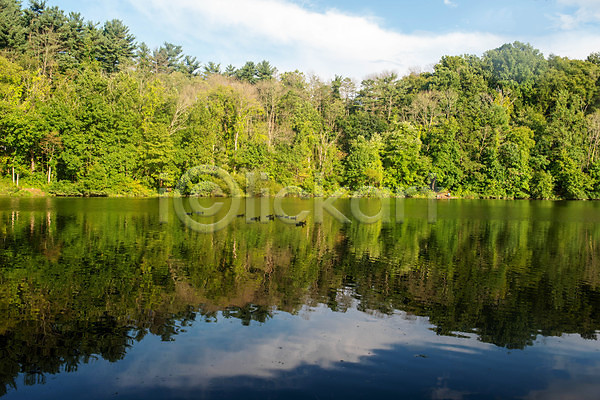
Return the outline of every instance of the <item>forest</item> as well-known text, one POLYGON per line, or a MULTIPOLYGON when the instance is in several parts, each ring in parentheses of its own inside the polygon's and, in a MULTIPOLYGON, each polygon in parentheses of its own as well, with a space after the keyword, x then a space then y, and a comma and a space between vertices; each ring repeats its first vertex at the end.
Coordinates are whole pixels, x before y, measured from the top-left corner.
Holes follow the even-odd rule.
MULTIPOLYGON (((37 0, 25 6, 16 0, 0 0, 0 194, 17 194, 21 188, 36 188, 48 194, 63 196, 146 196, 173 190, 183 173, 196 165, 215 165, 229 172, 243 188, 248 172, 266 172, 273 192, 292 185, 313 194, 316 186, 329 193, 344 188, 354 191, 369 188, 385 189, 390 193, 416 194, 415 188, 445 189, 461 197, 557 199, 600 199, 600 53, 592 53, 585 61, 544 54, 527 43, 514 42, 478 55, 444 56, 430 69, 401 76, 393 72, 376 73, 359 82, 341 73, 329 81, 299 71, 279 72, 269 61, 250 61, 239 67, 200 60, 184 53, 181 46, 166 42, 155 50, 137 41, 132 32, 119 20, 96 23, 37 0)), ((210 194, 219 190, 212 184, 200 188, 210 194)))

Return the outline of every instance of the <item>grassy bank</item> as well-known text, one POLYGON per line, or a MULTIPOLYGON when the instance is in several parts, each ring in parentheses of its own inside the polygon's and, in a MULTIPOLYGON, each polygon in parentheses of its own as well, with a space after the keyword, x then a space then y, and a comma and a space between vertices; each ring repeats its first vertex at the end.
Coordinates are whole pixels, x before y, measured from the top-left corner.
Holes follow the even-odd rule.
POLYGON ((40 187, 36 185, 32 185, 27 182, 20 182, 19 187, 13 184, 11 179, 4 178, 0 178, 0 196, 15 197, 42 197, 48 195, 45 189, 40 187))
MULTIPOLYGON (((0 178, 0 197, 113 197, 128 197, 132 198, 165 196, 172 197, 179 197, 178 191, 170 191, 163 194, 151 189, 145 188, 137 182, 129 187, 108 188, 101 190, 92 190, 85 187, 80 184, 68 182, 57 182, 50 185, 33 182, 27 179, 21 180, 18 187, 8 178, 0 178)), ((400 197, 409 198, 434 199, 442 200, 463 199, 515 200, 515 198, 493 196, 469 192, 450 193, 446 192, 435 192, 428 189, 422 189, 408 188, 403 191, 395 192, 385 189, 368 188, 358 191, 352 191, 346 190, 339 198, 396 198, 400 197)), ((190 193, 191 196, 206 197, 229 197, 221 190, 208 190, 190 193)), ((300 190, 287 192, 286 197, 310 198, 315 197, 312 193, 300 190)), ((254 196, 261 197, 273 197, 278 194, 280 190, 272 190, 259 190, 254 196)), ((328 193, 319 193, 320 196, 326 197, 340 194, 328 193)))

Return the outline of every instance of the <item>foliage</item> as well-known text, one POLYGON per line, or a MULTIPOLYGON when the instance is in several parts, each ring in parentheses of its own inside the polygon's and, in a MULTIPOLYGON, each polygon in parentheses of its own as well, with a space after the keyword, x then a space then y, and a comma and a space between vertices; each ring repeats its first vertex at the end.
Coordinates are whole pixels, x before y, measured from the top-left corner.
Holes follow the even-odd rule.
POLYGON ((370 76, 359 84, 338 74, 330 83, 297 71, 280 73, 267 61, 249 61, 239 68, 210 61, 203 65, 194 57, 184 54, 182 46, 166 42, 156 50, 137 42, 127 26, 115 19, 100 26, 39 1, 24 9, 16 0, 0 1, 0 174, 22 187, 22 177, 39 173, 48 184, 66 180, 85 195, 127 194, 124 181, 132 185, 131 192, 142 193, 172 189, 187 169, 202 164, 215 165, 237 175, 260 169, 269 175, 273 188, 296 185, 312 193, 317 187, 332 193, 345 184, 354 190, 364 185, 396 190, 413 186, 441 188, 488 197, 517 198, 598 198, 600 193, 597 163, 600 151, 600 66, 598 53, 593 53, 584 61, 552 56, 546 58, 529 44, 514 42, 486 52, 483 56, 444 56, 430 72, 404 76, 388 73, 370 76))

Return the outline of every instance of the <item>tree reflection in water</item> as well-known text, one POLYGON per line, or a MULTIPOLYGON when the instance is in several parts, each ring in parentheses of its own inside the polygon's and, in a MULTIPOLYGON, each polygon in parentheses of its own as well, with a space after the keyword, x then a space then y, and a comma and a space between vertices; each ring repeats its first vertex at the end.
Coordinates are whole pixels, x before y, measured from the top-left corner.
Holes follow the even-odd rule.
MULTIPOLYGON (((239 319, 244 326, 270 323, 275 311, 296 314, 304 309, 321 305, 341 314, 352 308, 375 315, 391 315, 400 310, 412 315, 427 317, 438 335, 475 334, 481 341, 515 350, 531 345, 538 335, 555 336, 571 332, 593 340, 600 326, 600 226, 595 222, 596 203, 472 202, 442 203, 435 225, 418 216, 396 224, 340 224, 333 219, 296 228, 277 222, 250 225, 239 219, 224 230, 209 235, 192 232, 175 221, 160 225, 155 200, 98 200, 92 208, 85 200, 56 200, 0 201, 0 391, 15 387, 17 375, 24 374, 26 385, 43 383, 47 374, 76 371, 79 365, 97 357, 113 362, 124 358, 129 348, 151 333, 169 342, 193 323, 213 323, 223 319, 239 319)), ((415 201, 411 206, 416 216, 426 204, 415 201)))

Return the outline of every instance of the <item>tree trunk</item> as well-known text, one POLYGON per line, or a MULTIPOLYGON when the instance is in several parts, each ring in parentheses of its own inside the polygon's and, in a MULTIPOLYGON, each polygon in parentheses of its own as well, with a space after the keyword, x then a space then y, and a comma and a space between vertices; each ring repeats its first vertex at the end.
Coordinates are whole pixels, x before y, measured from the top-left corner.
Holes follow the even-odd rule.
POLYGON ((15 170, 13 165, 12 170, 12 182, 14 185, 15 181, 15 170))
POLYGON ((270 107, 270 109, 268 117, 268 147, 270 147, 272 143, 272 140, 275 122, 274 113, 275 115, 274 108, 275 107, 270 107))
POLYGON ((47 176, 48 174, 47 180, 48 178, 48 184, 52 183, 51 182, 51 167, 49 164, 48 168, 48 172, 47 176))

